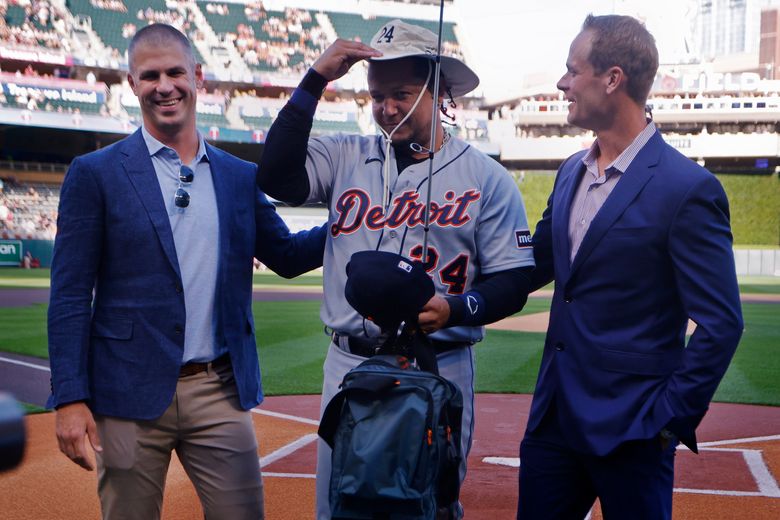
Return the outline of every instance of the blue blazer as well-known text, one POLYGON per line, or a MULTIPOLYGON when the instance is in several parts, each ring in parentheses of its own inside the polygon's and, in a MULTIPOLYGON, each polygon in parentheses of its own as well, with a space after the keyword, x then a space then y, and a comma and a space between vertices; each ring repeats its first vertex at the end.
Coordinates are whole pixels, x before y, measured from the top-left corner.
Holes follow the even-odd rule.
MULTIPOLYGON (((84 400, 95 413, 132 419, 152 419, 160 416, 172 401, 183 356, 185 308, 181 277, 172 232, 159 185, 141 130, 107 148, 76 158, 66 174, 61 191, 57 233, 52 263, 48 330, 52 383, 49 407, 84 400)), ((215 308, 215 341, 228 347, 242 407, 248 409, 263 401, 252 311, 253 256, 286 278, 321 266, 326 231, 324 227, 292 235, 264 194, 255 187, 256 165, 241 160, 206 144, 217 201, 220 239, 215 308)))
POLYGON ((568 227, 571 203, 585 169, 581 160, 586 151, 571 156, 559 169, 553 191, 533 237, 536 264, 535 283, 537 287, 556 280, 549 326, 527 429, 536 429, 553 399, 562 430, 575 450, 605 456, 624 441, 654 438, 665 426, 696 451, 695 427, 699 424, 740 340, 743 324, 732 247, 727 197, 714 175, 676 151, 656 132, 635 158, 594 219, 571 263, 568 227), (689 317, 698 325, 686 346, 685 333, 689 317))

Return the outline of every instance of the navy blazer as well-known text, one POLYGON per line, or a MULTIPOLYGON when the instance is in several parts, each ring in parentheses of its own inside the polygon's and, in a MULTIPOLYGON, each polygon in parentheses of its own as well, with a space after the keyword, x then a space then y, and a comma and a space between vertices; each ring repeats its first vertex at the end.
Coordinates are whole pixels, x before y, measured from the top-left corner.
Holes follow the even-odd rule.
MULTIPOLYGON (((183 357, 185 313, 185 303, 173 236, 160 187, 141 130, 106 148, 74 159, 66 175, 61 190, 57 232, 52 263, 48 330, 52 385, 49 407, 76 401, 86 401, 94 413, 132 419, 158 418, 171 403, 183 357)), ((251 306, 253 256, 284 277, 291 277, 321 266, 326 231, 324 227, 292 235, 264 194, 256 188, 256 166, 206 144, 218 208, 220 244, 215 305, 215 341, 228 347, 242 408, 248 409, 263 401, 251 306)))
POLYGON ((559 169, 553 191, 533 237, 536 267, 534 284, 538 287, 555 280, 550 322, 528 424, 529 431, 536 429, 554 397, 562 430, 575 450, 605 456, 624 441, 653 438, 666 426, 695 451, 695 428, 699 424, 740 340, 743 324, 732 247, 727 198, 718 180, 709 172, 676 151, 656 132, 635 158, 593 220, 572 263, 568 227, 571 203, 585 169, 581 160, 586 151, 571 156, 559 169), (689 317, 698 325, 686 346, 685 333, 689 317))

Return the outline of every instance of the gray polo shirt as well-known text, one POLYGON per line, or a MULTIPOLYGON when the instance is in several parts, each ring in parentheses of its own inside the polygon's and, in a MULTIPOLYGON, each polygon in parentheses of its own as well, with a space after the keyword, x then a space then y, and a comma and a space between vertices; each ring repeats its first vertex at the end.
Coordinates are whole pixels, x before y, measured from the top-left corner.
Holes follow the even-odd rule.
POLYGON ((586 168, 572 202, 568 229, 571 248, 570 253, 570 263, 574 259, 589 228, 592 221, 622 176, 640 151, 654 134, 656 130, 654 123, 650 120, 646 126, 623 152, 611 163, 605 169, 605 175, 600 177, 597 160, 600 152, 597 139, 582 160, 586 168))
POLYGON ((174 203, 174 194, 180 185, 179 172, 182 162, 177 153, 153 137, 143 128, 142 133, 151 158, 164 200, 174 238, 176 253, 182 278, 186 314, 185 331, 185 342, 182 363, 193 361, 203 362, 213 360, 226 350, 216 345, 214 334, 215 326, 214 306, 218 265, 219 237, 219 225, 217 204, 209 161, 202 135, 198 134, 199 146, 195 158, 188 166, 195 172, 193 182, 182 186, 190 194, 190 202, 187 208, 177 208, 174 203))

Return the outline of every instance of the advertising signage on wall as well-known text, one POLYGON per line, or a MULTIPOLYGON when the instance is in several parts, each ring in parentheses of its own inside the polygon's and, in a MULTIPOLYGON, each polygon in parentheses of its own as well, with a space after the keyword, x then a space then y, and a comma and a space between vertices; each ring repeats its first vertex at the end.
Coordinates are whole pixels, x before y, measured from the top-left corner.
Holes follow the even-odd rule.
POLYGON ((19 266, 22 259, 22 241, 18 240, 0 240, 0 266, 19 266))
POLYGON ((0 46, 0 58, 4 59, 60 65, 70 65, 74 62, 71 57, 61 53, 43 50, 38 50, 20 49, 0 46))
POLYGON ((84 81, 48 78, 32 77, 3 73, 0 77, 0 84, 6 97, 15 98, 22 96, 28 98, 32 96, 38 98, 54 101, 76 102, 100 104, 104 103, 106 99, 106 86, 102 83, 91 85, 84 81))

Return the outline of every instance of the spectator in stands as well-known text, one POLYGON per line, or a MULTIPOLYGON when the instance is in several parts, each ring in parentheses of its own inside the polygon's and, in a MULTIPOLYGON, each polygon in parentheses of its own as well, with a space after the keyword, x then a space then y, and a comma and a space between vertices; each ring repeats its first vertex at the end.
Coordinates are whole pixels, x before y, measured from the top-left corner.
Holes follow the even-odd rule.
POLYGON ((263 491, 251 409, 262 400, 251 303, 253 256, 285 276, 293 276, 322 265, 325 228, 292 235, 255 183, 256 167, 207 144, 196 128, 196 92, 204 77, 187 38, 170 25, 152 24, 138 31, 130 43, 128 80, 140 103, 144 126, 120 142, 74 160, 62 185, 58 234, 54 249, 48 328, 52 386, 50 405, 56 407, 56 430, 61 450, 78 465, 93 470, 87 442, 96 450, 99 492, 104 518, 159 519, 170 454, 174 448, 200 496, 205 518, 256 520, 263 517, 263 491))
POLYGON ((80 127, 83 122, 83 117, 80 112, 80 109, 77 107, 73 109, 72 117, 71 117, 73 125, 76 127, 80 127))

